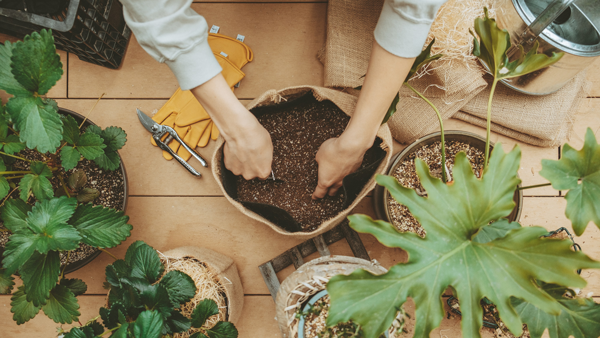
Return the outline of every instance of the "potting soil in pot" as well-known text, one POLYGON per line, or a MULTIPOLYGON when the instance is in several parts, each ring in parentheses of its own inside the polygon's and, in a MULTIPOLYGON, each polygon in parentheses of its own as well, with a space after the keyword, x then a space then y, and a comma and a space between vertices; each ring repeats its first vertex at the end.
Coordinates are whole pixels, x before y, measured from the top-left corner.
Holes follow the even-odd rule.
MULTIPOLYGON (((397 167, 391 175, 397 179, 402 186, 413 189, 420 195, 425 196, 426 192, 420 183, 420 179, 417 175, 415 167, 415 158, 419 158, 425 161, 429 167, 431 175, 440 179, 442 175, 440 142, 436 142, 430 145, 426 145, 420 148, 415 151, 397 167)), ((399 203, 386 191, 388 195, 388 209, 391 223, 401 232, 405 232, 409 231, 417 233, 421 237, 425 237, 426 231, 419 223, 405 206, 399 203)), ((452 169, 454 165, 454 161, 457 154, 462 151, 466 153, 469 161, 476 175, 478 175, 483 166, 484 158, 484 152, 466 143, 457 141, 450 141, 446 143, 446 165, 452 178, 452 169)))
POLYGON ((246 180, 241 177, 235 178, 236 194, 237 199, 250 209, 260 214, 289 231, 313 231, 323 222, 335 216, 353 202, 357 194, 371 177, 386 153, 380 148, 381 140, 377 139, 373 147, 366 152, 360 168, 354 176, 348 176, 344 181, 344 186, 336 196, 327 196, 323 199, 313 200, 312 195, 318 183, 318 165, 315 159, 316 153, 323 142, 341 135, 350 119, 343 111, 330 101, 318 101, 309 93, 301 97, 279 105, 258 107, 251 110, 270 134, 274 149, 272 167, 276 180, 246 180), (292 228, 285 218, 290 216, 300 229, 292 228), (264 205, 272 207, 265 212, 264 205), (357 191, 351 194, 347 191, 357 191))

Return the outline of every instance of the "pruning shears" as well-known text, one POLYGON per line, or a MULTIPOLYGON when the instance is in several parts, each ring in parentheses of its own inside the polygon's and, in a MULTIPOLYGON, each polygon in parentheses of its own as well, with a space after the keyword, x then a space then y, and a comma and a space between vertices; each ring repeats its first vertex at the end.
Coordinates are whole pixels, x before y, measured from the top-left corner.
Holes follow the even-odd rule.
POLYGON ((202 175, 175 152, 168 145, 173 139, 178 142, 194 157, 205 167, 208 167, 207 162, 193 149, 184 142, 173 128, 163 125, 157 123, 139 109, 137 109, 137 114, 140 121, 145 128, 147 130, 152 133, 152 137, 161 150, 166 151, 191 173, 196 176, 200 177, 202 175), (165 141, 161 141, 165 134, 169 134, 165 141))

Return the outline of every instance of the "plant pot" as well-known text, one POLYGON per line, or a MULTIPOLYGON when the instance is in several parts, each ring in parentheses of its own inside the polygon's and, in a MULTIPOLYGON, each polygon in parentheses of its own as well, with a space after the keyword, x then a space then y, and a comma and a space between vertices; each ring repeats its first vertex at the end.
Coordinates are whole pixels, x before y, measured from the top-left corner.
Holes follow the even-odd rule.
MULTIPOLYGON (((441 133, 437 132, 425 136, 415 141, 398 154, 392 159, 391 164, 386 173, 387 175, 391 175, 402 162, 410 155, 423 146, 430 145, 441 140, 441 133)), ((375 212, 378 219, 390 222, 391 218, 388 206, 388 202, 392 197, 383 186, 377 185, 374 190, 374 196, 373 200, 375 212)), ((459 141, 470 145, 484 152, 486 142, 485 138, 473 133, 462 131, 445 131, 445 139, 446 143, 453 141, 459 141)), ((511 222, 518 222, 521 216, 523 201, 523 194, 521 190, 516 190, 514 196, 514 201, 516 205, 508 218, 511 222)), ((490 147, 493 148, 493 143, 490 142, 490 147)))
MULTIPOLYGON (((65 274, 71 273, 81 268, 86 265, 92 261, 101 254, 101 250, 96 250, 95 252, 83 259, 72 263, 67 264, 65 270, 65 274)), ((124 197, 122 205, 122 209, 125 213, 128 197, 128 184, 126 171, 120 154, 119 155, 121 160, 120 169, 118 169, 122 172, 124 184, 124 197)), ((68 109, 59 108, 59 113, 65 115, 71 115, 79 124, 84 120, 84 116, 77 113, 68 109)), ((84 124, 85 127, 96 124, 89 120, 86 120, 84 124)), ((0 247, 0 257, 3 253, 4 249, 0 247)))
POLYGON ((187 247, 182 247, 170 250, 161 254, 161 259, 176 259, 187 258, 194 259, 206 265, 217 277, 217 282, 224 287, 227 306, 227 316, 226 320, 234 324, 236 324, 240 317, 242 312, 244 300, 244 295, 242 286, 238 271, 235 264, 231 258, 206 248, 194 247, 191 246, 187 247))

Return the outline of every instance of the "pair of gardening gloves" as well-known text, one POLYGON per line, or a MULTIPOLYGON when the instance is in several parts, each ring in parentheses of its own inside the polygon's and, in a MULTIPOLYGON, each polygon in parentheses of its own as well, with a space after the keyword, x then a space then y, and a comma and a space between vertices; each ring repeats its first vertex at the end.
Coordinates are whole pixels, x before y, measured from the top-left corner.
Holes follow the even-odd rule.
MULTIPOLYGON (((173 128, 188 146, 193 149, 197 147, 205 147, 211 139, 216 141, 219 135, 219 130, 205 110, 190 91, 183 91, 179 88, 168 101, 152 118, 156 122, 173 128)), ((219 34, 209 33, 208 42, 217 60, 223 69, 222 74, 231 89, 244 78, 245 74, 241 71, 242 67, 253 59, 252 50, 242 42, 233 38, 219 34)), ((170 148, 186 161, 190 160, 191 154, 175 140, 169 143, 170 148)), ((174 158, 167 152, 163 150, 163 157, 168 160, 174 158)), ((151 143, 156 146, 156 142, 151 138, 151 143)))

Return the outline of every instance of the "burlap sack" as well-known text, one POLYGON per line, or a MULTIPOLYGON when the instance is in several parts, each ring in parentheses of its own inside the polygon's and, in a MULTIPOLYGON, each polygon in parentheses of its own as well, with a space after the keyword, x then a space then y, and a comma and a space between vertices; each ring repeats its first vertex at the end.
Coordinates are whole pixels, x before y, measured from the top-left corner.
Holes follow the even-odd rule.
MULTIPOLYGON (((336 216, 324 222, 315 230, 311 232, 290 232, 286 231, 264 217, 244 207, 241 203, 230 196, 224 187, 222 180, 222 174, 225 169, 222 162, 224 141, 220 139, 215 152, 212 158, 212 171, 216 181, 227 199, 239 210, 244 214, 254 219, 267 225, 279 234, 291 236, 301 239, 310 239, 331 229, 343 221, 362 199, 373 189, 376 184, 372 176, 364 186, 351 204, 336 216)), ((308 86, 299 86, 278 90, 269 90, 249 103, 246 107, 250 110, 253 108, 280 103, 288 98, 292 98, 304 95, 309 92, 319 101, 330 100, 345 113, 350 116, 353 114, 356 103, 356 97, 345 93, 330 89, 320 87, 308 86)), ((382 125, 378 131, 377 136, 381 141, 381 148, 386 152, 386 156, 378 165, 375 173, 384 174, 392 156, 393 144, 391 134, 387 125, 382 125)))
POLYGON ((236 324, 241 316, 244 302, 244 293, 238 271, 235 264, 231 258, 206 248, 189 246, 173 249, 163 253, 164 256, 171 258, 181 258, 190 257, 206 264, 218 277, 218 282, 224 287, 228 305, 228 321, 236 324))
POLYGON ((303 265, 284 280, 279 289, 276 299, 276 313, 278 324, 284 338, 297 338, 297 334, 298 320, 295 316, 298 309, 313 295, 325 289, 327 283, 331 277, 340 274, 348 275, 357 269, 361 268, 378 275, 386 273, 388 271, 375 261, 370 262, 362 259, 352 257, 340 256, 326 256, 311 261, 303 265))

